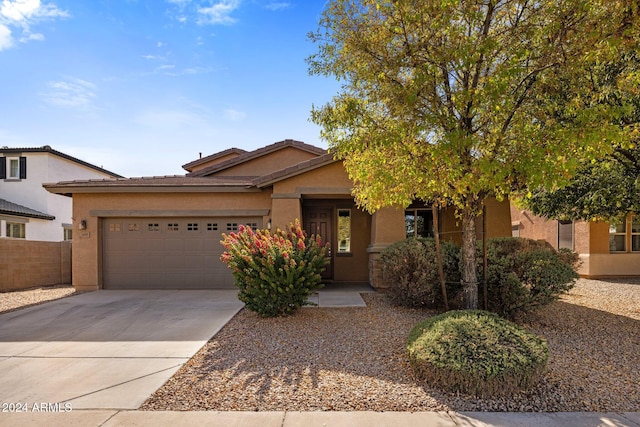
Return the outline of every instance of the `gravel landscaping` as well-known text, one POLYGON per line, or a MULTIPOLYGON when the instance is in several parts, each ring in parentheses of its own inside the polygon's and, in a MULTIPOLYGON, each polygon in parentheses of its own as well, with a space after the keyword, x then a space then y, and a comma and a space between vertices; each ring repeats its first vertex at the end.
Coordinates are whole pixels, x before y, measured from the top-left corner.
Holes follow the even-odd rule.
POLYGON ((0 313, 12 311, 17 309, 39 304, 49 301, 69 296, 75 294, 75 289, 70 285, 56 285, 54 286, 48 286, 33 288, 17 291, 6 292, 0 293, 0 313))
POLYGON ((550 350, 548 370, 540 384, 531 390, 502 399, 479 400, 469 396, 444 393, 417 382, 412 373, 405 351, 405 342, 410 329, 421 319, 434 314, 430 311, 392 307, 383 294, 364 294, 367 308, 305 308, 288 318, 264 319, 244 308, 159 390, 141 408, 148 410, 183 410, 308 411, 312 410, 431 411, 640 411, 640 281, 600 281, 581 279, 569 295, 522 320, 521 324, 547 339, 550 350))

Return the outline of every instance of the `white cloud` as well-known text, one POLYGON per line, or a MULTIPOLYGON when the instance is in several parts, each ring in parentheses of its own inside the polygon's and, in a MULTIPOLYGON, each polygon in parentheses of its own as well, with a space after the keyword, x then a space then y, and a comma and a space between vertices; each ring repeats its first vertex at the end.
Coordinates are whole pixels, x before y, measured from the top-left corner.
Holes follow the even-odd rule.
POLYGON ((72 79, 65 81, 53 81, 48 83, 49 91, 41 95, 47 103, 52 105, 67 108, 77 108, 86 110, 91 109, 93 100, 96 98, 94 91, 96 87, 93 83, 79 79, 72 79))
POLYGON ((233 109, 227 109, 224 111, 224 115, 225 119, 232 121, 240 121, 246 118, 246 113, 233 109))
POLYGON ((30 28, 40 22, 60 18, 64 18, 70 16, 67 12, 57 8, 56 4, 50 3, 43 4, 40 0, 2 0, 0 7, 0 50, 13 46, 12 30, 20 30, 23 34, 19 38, 20 42, 27 42, 31 40, 44 40, 44 35, 40 33, 32 33, 30 28))
POLYGON ((198 8, 199 17, 197 21, 200 24, 216 24, 229 25, 235 23, 236 19, 230 16, 240 5, 240 0, 221 0, 209 7, 202 7, 198 8))
POLYGON ((21 36, 20 42, 25 43, 31 40, 41 41, 44 40, 44 35, 40 33, 25 33, 25 36, 24 34, 22 38, 21 36))
POLYGON ((265 8, 269 10, 274 11, 285 9, 291 7, 291 4, 286 2, 274 2, 266 5, 265 4, 265 8))
POLYGON ((166 58, 162 56, 158 55, 146 54, 148 55, 144 55, 143 58, 149 60, 153 60, 164 61, 166 58))
POLYGON ((13 1, 7 0, 3 0, 2 5, 0 8, 0 15, 11 20, 18 21, 26 21, 37 12, 41 5, 39 0, 19 0, 13 1))
POLYGON ((7 26, 0 24, 0 51, 1 51, 10 47, 13 45, 13 40, 11 35, 11 31, 7 26))

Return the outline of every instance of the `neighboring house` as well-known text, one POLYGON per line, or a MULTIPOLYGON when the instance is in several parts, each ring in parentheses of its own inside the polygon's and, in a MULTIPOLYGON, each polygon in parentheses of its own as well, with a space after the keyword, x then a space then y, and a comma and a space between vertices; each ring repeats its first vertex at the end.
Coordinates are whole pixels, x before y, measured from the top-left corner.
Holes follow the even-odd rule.
MULTIPOLYGON (((186 176, 177 176, 94 181, 77 180, 44 185, 49 192, 73 196, 74 238, 73 263, 73 284, 80 290, 142 288, 233 288, 233 277, 230 270, 220 261, 222 233, 236 232, 242 223, 255 228, 285 228, 297 218, 302 220, 307 233, 320 235, 331 247, 331 263, 323 275, 328 282, 368 282, 382 288, 378 259, 382 249, 408 235, 429 235, 433 223, 430 207, 418 202, 407 209, 384 208, 371 215, 357 207, 351 194, 352 184, 342 164, 325 150, 298 141, 286 140, 250 152, 232 149, 198 159, 183 166, 188 172, 186 176), (80 231, 79 224, 87 225, 80 231)), ((487 234, 491 237, 510 235, 509 203, 492 200, 487 205, 487 234)), ((443 211, 439 227, 449 237, 460 240, 460 230, 452 211, 443 211)))
POLYGON ((612 224, 605 222, 565 221, 550 220, 536 216, 529 212, 511 206, 512 235, 546 241, 556 248, 567 248, 579 253, 581 264, 577 272, 583 277, 600 278, 623 276, 640 276, 640 216, 630 216, 623 222, 616 224, 612 224))
POLYGON ((55 150, 48 146, 34 148, 0 148, 0 238, 15 238, 38 241, 57 241, 70 240, 72 236, 72 199, 48 192, 42 187, 42 183, 76 179, 93 179, 116 178, 121 176, 55 150))

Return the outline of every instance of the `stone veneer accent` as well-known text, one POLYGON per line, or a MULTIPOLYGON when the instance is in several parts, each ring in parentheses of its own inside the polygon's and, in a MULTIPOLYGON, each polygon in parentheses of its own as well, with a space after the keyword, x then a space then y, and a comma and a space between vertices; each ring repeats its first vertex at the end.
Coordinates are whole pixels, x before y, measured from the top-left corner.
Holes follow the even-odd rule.
POLYGON ((376 245, 371 245, 366 249, 369 254, 369 283, 374 289, 379 290, 386 290, 389 286, 384 282, 382 274, 382 268, 380 260, 380 252, 389 245, 383 245, 380 244, 376 245))

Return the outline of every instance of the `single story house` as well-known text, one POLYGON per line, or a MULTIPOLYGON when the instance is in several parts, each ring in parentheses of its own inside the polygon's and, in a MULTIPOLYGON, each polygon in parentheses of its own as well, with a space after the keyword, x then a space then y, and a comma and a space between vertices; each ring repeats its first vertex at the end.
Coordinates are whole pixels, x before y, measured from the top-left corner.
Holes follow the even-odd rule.
MULTIPOLYGON (((220 261, 222 233, 235 232, 242 223, 257 228, 285 228, 296 219, 301 219, 308 234, 319 234, 331 247, 331 263, 324 275, 327 282, 369 282, 375 287, 382 287, 378 262, 380 251, 392 243, 412 235, 428 235, 433 223, 430 207, 418 201, 406 209, 383 208, 372 215, 358 208, 351 194, 352 184, 341 162, 323 149, 294 140, 284 140, 253 151, 234 148, 195 160, 183 166, 188 173, 184 176, 118 179, 77 180, 44 185, 49 192, 73 197, 74 238, 73 247, 73 285, 80 290, 113 289, 186 288, 233 288, 233 276, 225 264, 220 261)), ((487 203, 487 233, 489 237, 511 235, 509 203, 492 200, 487 203)), ((460 229, 452 212, 445 210, 440 216, 440 229, 454 238, 460 229)))
POLYGON ((511 206, 512 226, 512 232, 514 236, 524 237, 539 240, 545 240, 555 248, 566 248, 579 253, 581 264, 577 272, 583 277, 592 278, 604 278, 640 276, 640 216, 631 215, 619 223, 612 223, 597 221, 588 222, 582 221, 558 221, 537 216, 526 210, 511 206))

